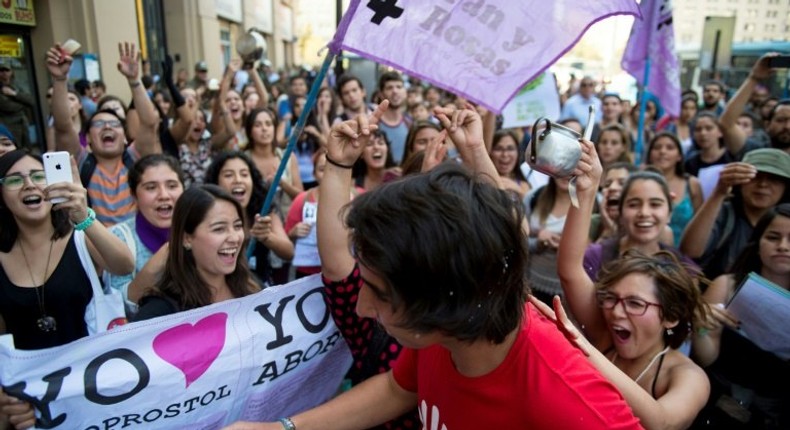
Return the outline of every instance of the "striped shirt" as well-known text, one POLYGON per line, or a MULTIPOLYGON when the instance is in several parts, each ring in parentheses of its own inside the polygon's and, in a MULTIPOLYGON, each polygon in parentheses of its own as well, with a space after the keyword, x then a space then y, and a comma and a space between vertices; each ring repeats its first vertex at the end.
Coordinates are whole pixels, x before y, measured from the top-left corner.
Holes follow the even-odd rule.
MULTIPOLYGON (((98 163, 87 188, 88 196, 92 207, 96 214, 96 218, 107 227, 124 221, 134 216, 136 209, 136 205, 131 193, 128 182, 128 169, 124 164, 120 156, 112 169, 107 169, 98 163)), ((135 160, 140 156, 134 151, 129 152, 135 160)), ((87 156, 87 151, 83 151, 84 156, 80 157, 82 162, 87 156)))

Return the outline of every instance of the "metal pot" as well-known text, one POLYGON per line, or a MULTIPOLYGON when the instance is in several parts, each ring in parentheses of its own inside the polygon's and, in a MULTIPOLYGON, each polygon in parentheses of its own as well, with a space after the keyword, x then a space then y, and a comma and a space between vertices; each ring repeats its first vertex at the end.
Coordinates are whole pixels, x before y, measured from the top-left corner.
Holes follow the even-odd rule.
POLYGON ((251 64, 267 56, 267 45, 263 36, 256 31, 250 31, 240 36, 236 43, 236 49, 244 63, 251 64))

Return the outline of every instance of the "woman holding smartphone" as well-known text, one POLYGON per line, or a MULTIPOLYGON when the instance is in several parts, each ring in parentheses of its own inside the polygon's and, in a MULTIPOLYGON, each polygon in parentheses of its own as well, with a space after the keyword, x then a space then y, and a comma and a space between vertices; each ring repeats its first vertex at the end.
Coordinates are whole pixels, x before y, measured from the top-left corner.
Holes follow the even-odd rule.
MULTIPOLYGON (((91 261, 97 268, 118 274, 130 273, 134 267, 131 254, 125 245, 96 220, 94 212, 87 206, 87 193, 80 183, 75 161, 71 159, 72 181, 48 185, 41 158, 16 149, 0 158, 0 288, 0 334, 13 334, 16 349, 31 350, 47 348, 65 344, 88 335, 84 312, 93 295, 87 271, 95 269, 84 266, 78 254, 78 246, 87 246, 91 261), (64 199, 62 203, 52 204, 54 199, 64 199)), ((31 406, 8 397, 0 391, 0 424, 6 418, 19 429, 33 426, 35 418, 31 406)))

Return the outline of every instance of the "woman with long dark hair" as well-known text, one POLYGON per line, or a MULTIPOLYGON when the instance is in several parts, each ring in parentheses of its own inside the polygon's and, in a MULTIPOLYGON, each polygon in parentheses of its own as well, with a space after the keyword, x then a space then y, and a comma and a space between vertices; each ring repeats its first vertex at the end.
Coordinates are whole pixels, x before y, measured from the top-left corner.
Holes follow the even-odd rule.
POLYGON ((168 255, 164 271, 154 290, 141 299, 137 320, 143 320, 200 307, 226 300, 245 296, 259 290, 250 274, 244 254, 247 243, 244 226, 244 214, 241 204, 229 193, 218 186, 208 184, 190 188, 179 198, 174 211, 168 255))
POLYGON ((282 283, 283 279, 273 279, 270 251, 274 253, 277 258, 284 260, 289 260, 293 258, 294 246, 285 232, 282 219, 278 215, 276 204, 272 206, 270 214, 264 216, 260 214, 268 189, 267 184, 264 180, 252 161, 246 154, 236 151, 219 153, 208 170, 205 181, 210 184, 215 184, 226 190, 242 207, 244 214, 243 221, 250 231, 250 235, 257 240, 252 269, 264 287, 277 282, 282 283))
POLYGON ((738 287, 750 273, 756 273, 774 284, 786 293, 790 288, 790 203, 786 203, 767 210, 757 223, 747 244, 727 274, 722 275, 715 279, 705 292, 704 297, 711 307, 713 317, 706 326, 697 328, 693 341, 693 356, 705 367, 712 385, 712 394, 705 409, 697 419, 698 428, 713 429, 781 429, 790 427, 790 399, 787 388, 790 383, 790 365, 786 359, 762 349, 737 331, 736 318, 723 308, 734 296, 738 287))

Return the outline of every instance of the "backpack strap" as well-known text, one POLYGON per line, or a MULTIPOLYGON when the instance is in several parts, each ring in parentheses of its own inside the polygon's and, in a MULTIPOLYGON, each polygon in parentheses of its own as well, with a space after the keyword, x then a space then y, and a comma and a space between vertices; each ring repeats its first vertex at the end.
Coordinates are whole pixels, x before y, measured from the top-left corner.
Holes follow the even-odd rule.
POLYGON ((84 187, 88 188, 90 180, 97 166, 97 159, 93 153, 88 153, 85 159, 80 167, 80 179, 84 187))
POLYGON ((721 249, 729 240, 734 230, 735 222, 735 215, 733 205, 725 203, 724 207, 722 209, 725 219, 724 228, 722 232, 719 240, 716 245, 715 250, 721 249))

